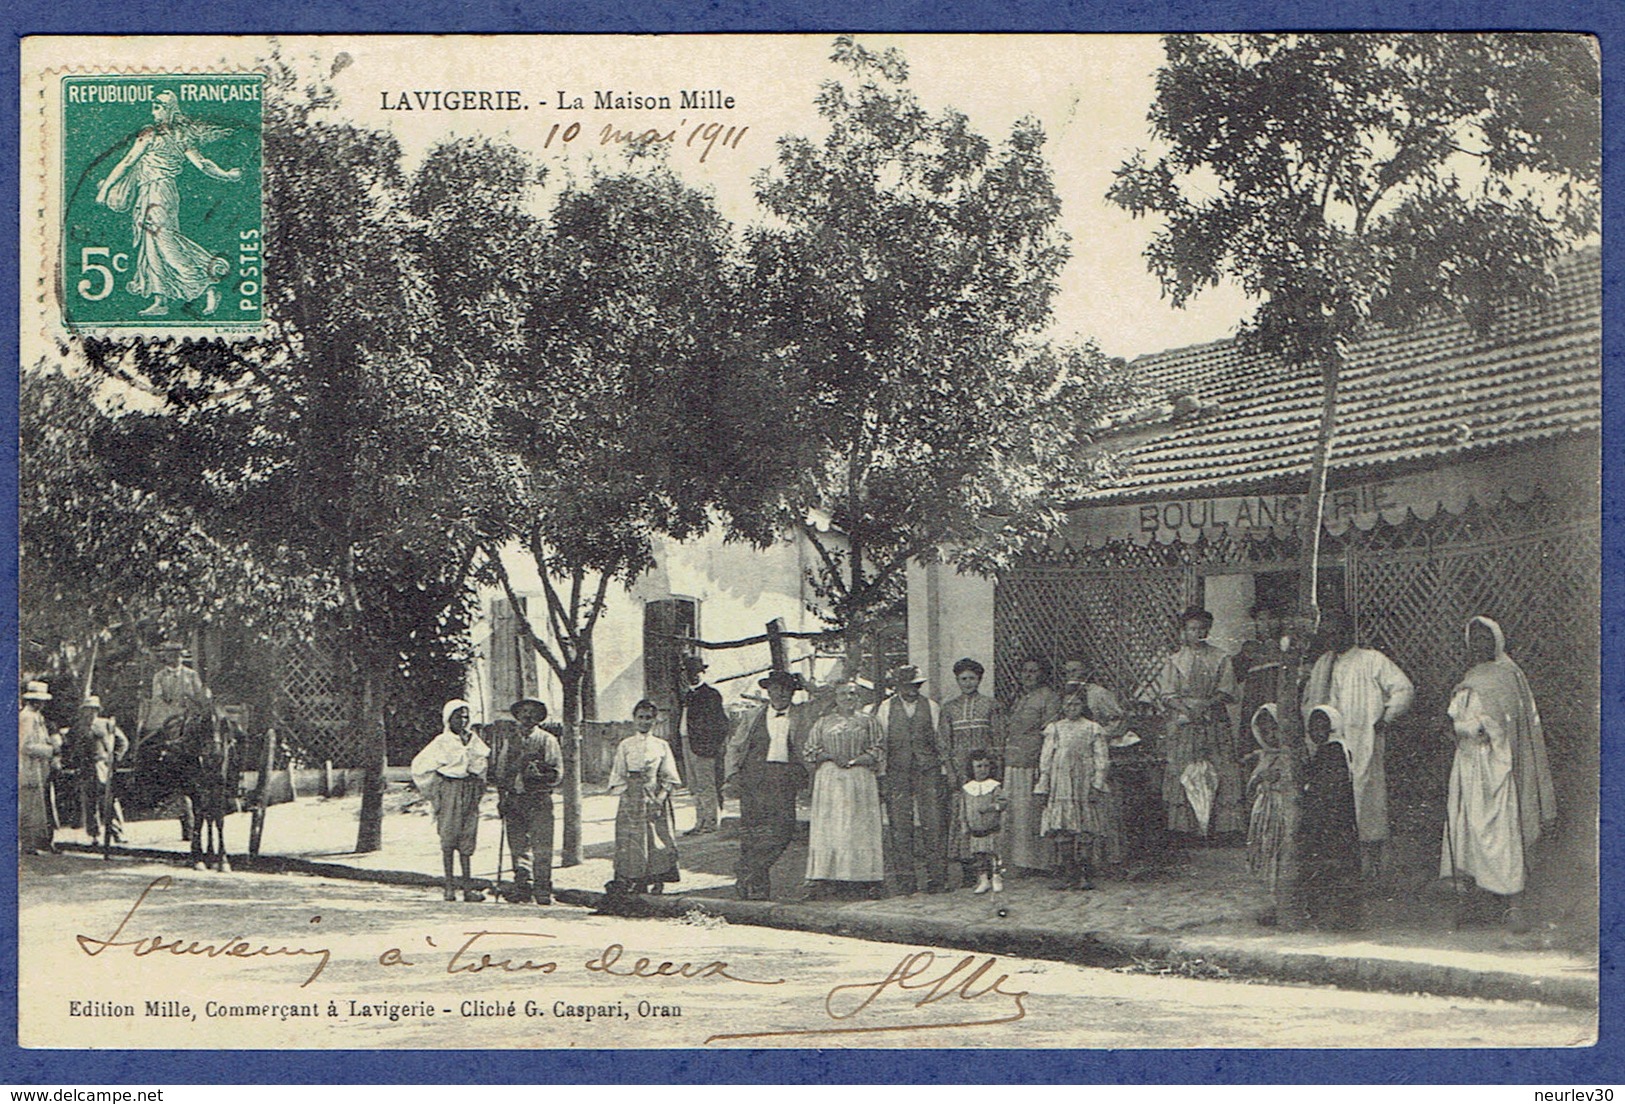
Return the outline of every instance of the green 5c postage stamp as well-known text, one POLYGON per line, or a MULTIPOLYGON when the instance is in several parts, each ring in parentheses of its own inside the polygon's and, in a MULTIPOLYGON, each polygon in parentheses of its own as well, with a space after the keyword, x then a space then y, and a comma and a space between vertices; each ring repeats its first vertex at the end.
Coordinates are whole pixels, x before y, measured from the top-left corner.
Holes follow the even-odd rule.
POLYGON ((258 331, 263 317, 264 289, 261 150, 263 77, 256 73, 70 75, 62 78, 61 307, 64 326, 80 333, 237 334, 258 331))

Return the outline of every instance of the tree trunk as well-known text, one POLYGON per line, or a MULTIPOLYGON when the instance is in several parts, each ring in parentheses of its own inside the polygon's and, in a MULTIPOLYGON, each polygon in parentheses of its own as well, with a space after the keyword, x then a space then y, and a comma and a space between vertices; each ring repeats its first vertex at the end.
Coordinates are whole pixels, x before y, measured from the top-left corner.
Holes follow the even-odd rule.
POLYGON ((362 677, 361 701, 358 722, 361 728, 361 754, 364 771, 356 853, 375 853, 382 848, 384 773, 387 751, 374 676, 369 669, 362 677))
POLYGON ((1323 390, 1321 419, 1311 463, 1309 485, 1299 523, 1300 566, 1297 610, 1289 625, 1289 647, 1280 674, 1279 695, 1280 721, 1286 734, 1295 738, 1299 733, 1301 720, 1299 674, 1309 655, 1312 637, 1319 624, 1318 589, 1318 560, 1322 533, 1329 458, 1336 426, 1337 392, 1342 358, 1340 349, 1334 348, 1324 355, 1321 364, 1323 390))
POLYGON ((585 665, 581 656, 577 656, 567 665, 562 682, 562 697, 563 735, 562 744, 563 772, 559 787, 562 802, 561 867, 569 867, 581 864, 581 780, 580 727, 583 677, 585 673, 585 665))

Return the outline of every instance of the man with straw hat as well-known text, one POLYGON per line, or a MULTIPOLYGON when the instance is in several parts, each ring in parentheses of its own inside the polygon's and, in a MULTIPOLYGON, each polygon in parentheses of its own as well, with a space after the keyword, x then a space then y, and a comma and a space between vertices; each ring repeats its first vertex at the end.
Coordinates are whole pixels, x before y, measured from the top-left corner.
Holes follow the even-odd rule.
POLYGON ((41 709, 44 702, 52 700, 46 682, 30 680, 23 692, 18 731, 19 747, 18 786, 19 792, 19 850, 26 854, 50 853, 54 850, 53 833, 48 809, 46 788, 49 782, 52 760, 61 746, 60 737, 52 733, 41 709))
POLYGON ((808 725, 805 708, 792 708, 793 694, 803 687, 798 675, 775 669, 757 684, 767 692, 768 702, 738 728, 729 741, 725 761, 725 782, 740 799, 740 851, 736 889, 740 899, 765 900, 771 896, 770 871, 793 839, 796 823, 796 797, 805 779, 802 754, 808 725))

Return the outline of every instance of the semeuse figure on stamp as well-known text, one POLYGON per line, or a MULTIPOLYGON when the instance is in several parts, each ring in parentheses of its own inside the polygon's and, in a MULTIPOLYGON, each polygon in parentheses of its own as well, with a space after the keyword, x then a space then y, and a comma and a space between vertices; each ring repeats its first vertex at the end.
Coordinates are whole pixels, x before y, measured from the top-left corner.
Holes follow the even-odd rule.
POLYGON ((175 92, 166 89, 155 94, 152 105, 153 124, 141 131, 123 157, 99 184, 96 201, 114 210, 131 212, 133 240, 137 253, 128 289, 131 294, 154 300, 140 312, 141 316, 167 316, 170 302, 188 303, 204 297, 203 315, 213 315, 219 304, 218 281, 230 270, 230 264, 181 232, 178 178, 187 161, 211 179, 234 183, 242 178, 241 168, 223 169, 201 153, 199 147, 231 133, 224 128, 198 123, 180 113, 175 92))
POLYGON ((790 672, 775 669, 757 683, 767 694, 769 701, 735 730, 727 746, 725 766, 726 786, 740 801, 740 850, 736 887, 740 899, 765 900, 771 896, 770 872, 793 838, 796 821, 796 797, 804 781, 803 752, 808 721, 805 708, 791 707, 794 693, 801 685, 799 678, 790 672))

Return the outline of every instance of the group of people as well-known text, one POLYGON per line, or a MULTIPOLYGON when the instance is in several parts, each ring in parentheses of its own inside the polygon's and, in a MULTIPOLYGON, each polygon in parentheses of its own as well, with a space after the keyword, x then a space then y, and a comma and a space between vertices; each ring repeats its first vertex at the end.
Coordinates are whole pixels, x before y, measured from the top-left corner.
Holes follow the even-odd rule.
MULTIPOLYGON (((1380 878, 1390 830, 1385 755, 1388 729, 1414 702, 1414 685, 1394 661, 1376 649, 1358 646, 1348 615, 1336 610, 1324 618, 1306 675, 1285 669, 1285 641, 1271 647, 1266 637, 1236 657, 1232 679, 1213 678, 1213 702, 1240 699, 1256 749, 1241 761, 1256 760, 1246 785, 1253 798, 1248 828, 1249 867, 1264 880, 1272 901, 1261 922, 1345 929, 1360 927, 1362 888, 1380 878), (1288 677, 1297 690, 1303 742, 1288 739, 1280 706, 1269 689, 1286 690, 1288 677)), ((1500 625, 1486 617, 1474 617, 1464 629, 1470 667, 1451 693, 1445 722, 1454 750, 1438 871, 1456 890, 1455 925, 1489 917, 1502 918, 1514 932, 1528 929, 1521 898, 1526 882, 1528 850, 1556 820, 1555 793, 1537 706, 1523 670, 1507 655, 1500 625)), ((1197 649, 1210 621, 1199 610, 1187 611, 1185 648, 1197 649)), ((1191 760, 1177 763, 1178 740, 1171 740, 1165 781, 1191 774, 1191 760)), ((1257 620, 1267 629, 1279 630, 1279 617, 1270 612, 1257 620)), ((1188 744, 1192 758, 1207 754, 1208 745, 1188 744)))
MULTIPOLYGON (((1112 782, 1112 747, 1138 743, 1121 702, 1076 659, 1067 661, 1057 689, 1043 658, 1029 657, 1019 665, 1020 688, 1007 708, 981 692, 985 667, 967 656, 952 667, 958 694, 941 704, 923 693, 926 680, 913 665, 893 672, 894 693, 871 705, 857 681, 839 682, 827 707, 794 702, 803 680, 777 669, 758 681, 766 700, 732 724, 698 657, 686 663, 690 683, 672 727, 678 750, 657 729, 661 710, 646 700, 634 709, 634 731, 615 749, 609 791, 619 796, 611 894, 658 893, 680 877, 672 796, 686 782, 696 801, 695 835, 715 831, 724 796, 740 802, 737 895, 761 901, 773 895, 772 871, 796 835, 798 794, 811 789, 805 883, 812 898, 926 892, 1000 893, 1010 875, 1052 875, 1056 889, 1090 890, 1100 867, 1123 857, 1123 809, 1112 782)), ((1141 698, 1162 721, 1157 747, 1166 829, 1174 835, 1246 834, 1249 864, 1271 894, 1262 922, 1347 928, 1359 925, 1361 888, 1380 874, 1389 827, 1384 757, 1387 729, 1413 702, 1414 688, 1402 669, 1378 650, 1356 646, 1351 620, 1336 610, 1324 618, 1307 670, 1290 669, 1278 610, 1255 609, 1256 637, 1232 657, 1207 641, 1212 615, 1195 607, 1180 614, 1181 639, 1141 698), (1255 749, 1242 755, 1232 712, 1238 706, 1255 749), (1302 710, 1289 726, 1279 703, 1290 690, 1302 710)), ((1440 867, 1469 905, 1486 896, 1518 927, 1528 849, 1555 818, 1554 791, 1534 697, 1494 621, 1476 617, 1466 629, 1472 665, 1450 698, 1448 718, 1455 749, 1440 867)), ((413 762, 413 777, 433 803, 444 855, 446 898, 453 899, 459 852, 465 899, 482 899, 468 878, 479 796, 491 771, 516 865, 515 900, 551 902, 552 788, 562 772, 558 740, 542 726, 546 705, 527 698, 511 707, 519 730, 495 755, 470 725, 467 702, 447 703, 442 731, 413 762)))
MULTIPOLYGON (((55 819, 51 801, 51 783, 62 767, 72 771, 72 794, 77 800, 77 823, 94 843, 105 826, 115 842, 123 837, 123 807, 110 788, 116 765, 127 761, 133 745, 117 719, 105 707, 98 693, 83 694, 71 723, 54 729, 45 715, 45 703, 55 700, 44 680, 28 680, 22 693, 19 721, 19 849, 27 854, 50 851, 54 844, 55 819)), ((137 732, 143 737, 164 731, 174 717, 209 709, 209 696, 196 670, 189 666, 190 654, 180 643, 165 642, 156 646, 159 664, 138 717, 137 732)))

